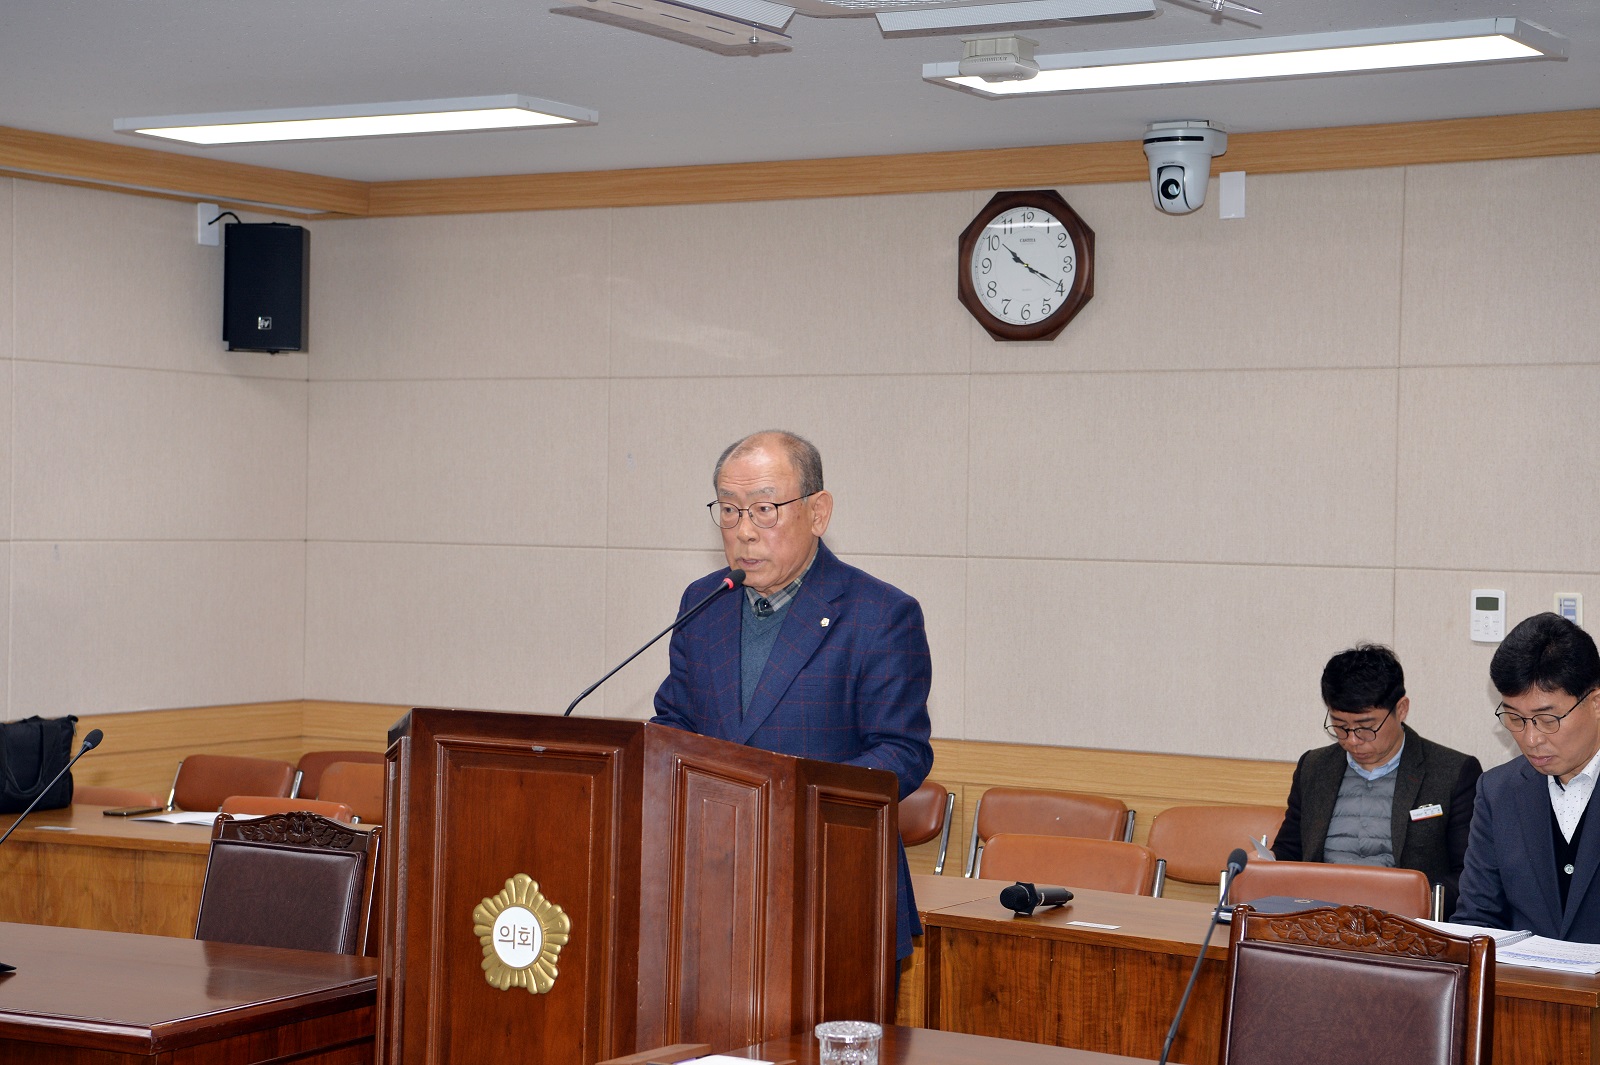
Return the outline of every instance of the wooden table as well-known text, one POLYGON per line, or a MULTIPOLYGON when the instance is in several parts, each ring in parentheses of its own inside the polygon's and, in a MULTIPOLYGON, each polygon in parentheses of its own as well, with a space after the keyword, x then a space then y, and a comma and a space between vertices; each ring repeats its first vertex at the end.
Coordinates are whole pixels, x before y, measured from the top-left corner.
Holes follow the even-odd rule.
MULTIPOLYGON (((1075 1049, 1049 1047, 1003 1039, 909 1027, 886 1026, 880 1048, 879 1065, 1139 1065, 1142 1060, 1075 1049)), ((818 1065, 818 1043, 810 1031, 732 1052, 728 1056, 775 1062, 793 1061, 796 1065, 818 1065)))
MULTIPOLYGON (((1149 1058, 1156 1058, 1203 938, 1210 907, 1201 903, 1080 890, 1066 907, 1039 910, 1032 918, 1015 918, 989 891, 984 898, 925 912, 926 986, 925 1023, 930 1027, 1149 1058)), ((1600 1065, 1600 979, 1499 964, 1495 974, 1494 1059, 1498 1065, 1600 1065)), ((1217 1059, 1228 932, 1224 925, 1213 938, 1172 1055, 1173 1062, 1210 1065, 1217 1059)))
MULTIPOLYGON (((33 813, 0 850, 0 920, 183 937, 193 936, 209 848, 210 826, 164 824, 103 815, 100 806, 74 805, 67 808, 33 813)), ((10 819, 0 819, 9 828, 10 819)))
POLYGON ((127 1065, 146 1062, 194 1065, 238 1065, 292 1059, 298 1065, 351 1065, 373 1061, 377 960, 370 958, 24 924, 0 924, 0 960, 17 967, 17 972, 0 977, 0 1060, 9 1065, 127 1065))

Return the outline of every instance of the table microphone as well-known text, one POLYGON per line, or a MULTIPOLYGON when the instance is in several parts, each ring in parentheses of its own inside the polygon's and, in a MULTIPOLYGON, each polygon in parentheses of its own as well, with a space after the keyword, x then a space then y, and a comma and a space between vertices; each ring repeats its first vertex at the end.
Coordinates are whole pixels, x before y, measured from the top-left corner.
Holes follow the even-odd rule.
POLYGON ((1072 900, 1074 896, 1071 891, 1064 887, 1048 886, 1022 882, 1017 882, 1013 886, 1003 889, 999 897, 1000 903, 1020 916, 1031 916, 1038 906, 1061 906, 1072 900))
MULTIPOLYGON (((33 810, 61 777, 65 775, 82 756, 100 744, 103 738, 103 731, 97 728, 86 735, 78 751, 38 794, 0 838, 0 844, 4 843, 22 822, 33 810)), ((15 971, 15 966, 0 963, 0 975, 15 971)))
POLYGON ((601 685, 664 636, 678 628, 708 605, 723 592, 739 587, 744 583, 745 573, 740 569, 731 569, 712 591, 697 603, 682 613, 667 627, 578 695, 566 709, 562 716, 569 716, 578 704, 601 685))
POLYGON ((1218 901, 1213 910, 1206 933, 1184 992, 1166 1038, 1158 1065, 1167 1065, 1169 1055, 1207 950, 1213 933, 1222 916, 1223 909, 1234 879, 1246 866, 1249 857, 1242 848, 1236 848, 1229 854, 1218 901))

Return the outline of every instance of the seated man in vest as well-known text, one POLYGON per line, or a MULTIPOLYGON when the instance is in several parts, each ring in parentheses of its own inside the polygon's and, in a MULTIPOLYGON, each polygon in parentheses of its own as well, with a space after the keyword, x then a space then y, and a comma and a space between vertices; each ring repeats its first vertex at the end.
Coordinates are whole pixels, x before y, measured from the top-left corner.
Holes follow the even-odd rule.
POLYGON ((1455 922, 1530 931, 1545 937, 1582 942, 1600 942, 1600 886, 1594 883, 1600 860, 1600 826, 1586 824, 1600 756, 1600 657, 1594 641, 1582 628, 1553 613, 1543 613, 1522 621, 1503 641, 1491 660, 1490 677, 1502 697, 1496 715, 1515 740, 1523 755, 1485 773, 1479 789, 1455 922))
POLYGON ((1467 846, 1476 785, 1482 770, 1479 760, 1425 739, 1404 723, 1409 710, 1402 667, 1391 649, 1365 643, 1332 657, 1322 673, 1321 688, 1326 714, 1324 728, 1337 742, 1305 753, 1298 762, 1289 793, 1285 819, 1271 850, 1279 860, 1361 864, 1419 869, 1445 889, 1444 914, 1453 910, 1467 846))

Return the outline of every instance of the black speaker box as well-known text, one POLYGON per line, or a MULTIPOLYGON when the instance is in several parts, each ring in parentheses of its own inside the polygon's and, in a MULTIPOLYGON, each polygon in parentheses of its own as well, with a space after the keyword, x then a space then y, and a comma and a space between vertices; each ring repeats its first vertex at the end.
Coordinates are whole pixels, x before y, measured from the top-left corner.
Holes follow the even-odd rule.
POLYGON ((223 338, 229 351, 258 351, 274 353, 307 350, 309 234, 305 228, 281 223, 230 223, 225 226, 225 257, 223 338))

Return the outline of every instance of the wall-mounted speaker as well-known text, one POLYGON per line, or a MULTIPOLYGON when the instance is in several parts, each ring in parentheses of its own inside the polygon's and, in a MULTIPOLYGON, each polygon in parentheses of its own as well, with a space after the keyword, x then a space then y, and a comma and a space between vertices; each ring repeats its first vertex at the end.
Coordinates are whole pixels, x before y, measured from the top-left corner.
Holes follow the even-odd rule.
POLYGON ((306 350, 308 313, 309 232, 303 227, 279 223, 230 223, 225 226, 223 338, 229 351, 257 351, 273 353, 306 350))

